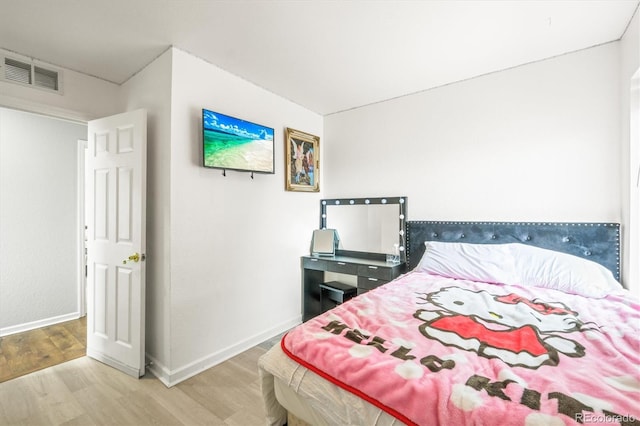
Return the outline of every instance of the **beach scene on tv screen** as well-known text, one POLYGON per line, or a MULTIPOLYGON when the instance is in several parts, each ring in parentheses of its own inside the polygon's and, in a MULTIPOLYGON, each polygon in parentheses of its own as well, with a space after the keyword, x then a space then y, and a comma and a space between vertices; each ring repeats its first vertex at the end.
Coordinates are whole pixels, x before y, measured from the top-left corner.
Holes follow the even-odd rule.
POLYGON ((203 110, 203 139, 204 165, 208 167, 222 168, 273 173, 273 151, 274 131, 270 128, 207 110, 203 110))

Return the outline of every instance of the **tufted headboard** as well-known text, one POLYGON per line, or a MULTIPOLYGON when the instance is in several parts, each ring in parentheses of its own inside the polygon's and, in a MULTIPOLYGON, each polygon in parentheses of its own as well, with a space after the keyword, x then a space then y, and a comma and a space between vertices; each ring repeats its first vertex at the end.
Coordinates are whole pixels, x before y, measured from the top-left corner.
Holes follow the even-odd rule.
POLYGON ((408 270, 412 270, 419 262, 425 250, 424 241, 459 242, 489 244, 521 243, 570 254, 596 262, 611 270, 615 278, 620 282, 620 225, 616 223, 560 223, 474 222, 418 221, 407 221, 407 254, 408 270))

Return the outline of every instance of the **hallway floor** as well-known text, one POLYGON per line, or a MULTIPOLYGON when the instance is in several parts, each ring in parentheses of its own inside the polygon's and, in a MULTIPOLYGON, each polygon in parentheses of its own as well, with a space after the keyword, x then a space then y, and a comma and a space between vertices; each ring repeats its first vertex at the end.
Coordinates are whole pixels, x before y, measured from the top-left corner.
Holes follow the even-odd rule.
POLYGON ((0 338, 0 382, 2 382, 74 359, 84 356, 86 352, 86 316, 79 319, 65 322, 41 328, 5 336, 0 338))

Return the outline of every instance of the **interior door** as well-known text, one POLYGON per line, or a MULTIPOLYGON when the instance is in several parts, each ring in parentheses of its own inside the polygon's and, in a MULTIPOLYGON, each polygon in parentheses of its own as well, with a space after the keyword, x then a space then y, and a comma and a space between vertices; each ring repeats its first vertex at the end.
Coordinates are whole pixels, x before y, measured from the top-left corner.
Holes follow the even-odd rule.
POLYGON ((85 176, 86 183, 87 233, 87 355, 135 377, 144 376, 145 306, 145 278, 146 132, 146 110, 137 110, 92 121, 88 124, 88 146, 85 176))

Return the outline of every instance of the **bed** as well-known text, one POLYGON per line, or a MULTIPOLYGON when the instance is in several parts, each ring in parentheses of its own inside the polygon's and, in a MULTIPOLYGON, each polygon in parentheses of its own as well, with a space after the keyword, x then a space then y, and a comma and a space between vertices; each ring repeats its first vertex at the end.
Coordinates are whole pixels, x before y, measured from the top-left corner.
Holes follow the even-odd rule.
POLYGON ((387 284, 359 296, 296 327, 258 361, 268 425, 286 424, 288 412, 313 425, 398 425, 501 424, 518 425, 613 424, 640 425, 640 303, 620 286, 619 225, 608 223, 513 223, 408 221, 407 226, 408 273, 387 284))

